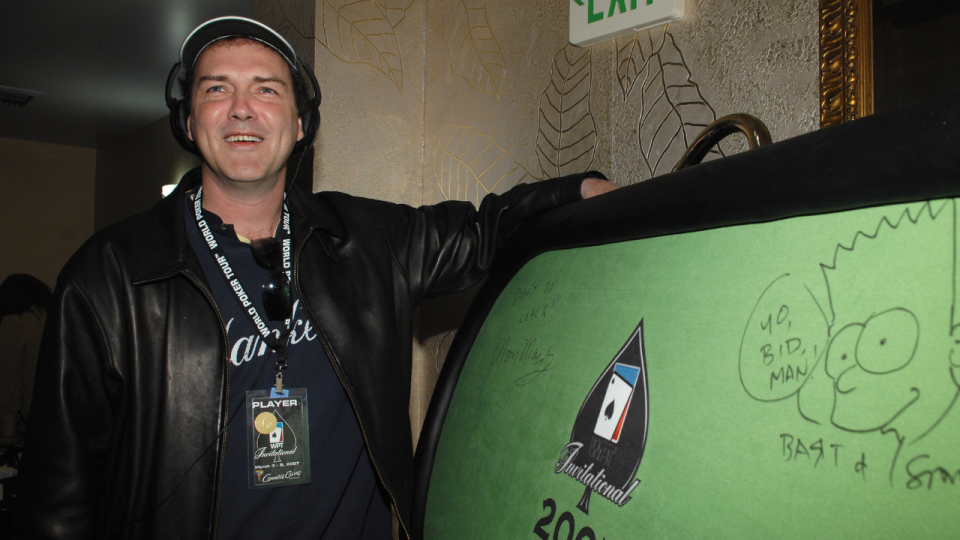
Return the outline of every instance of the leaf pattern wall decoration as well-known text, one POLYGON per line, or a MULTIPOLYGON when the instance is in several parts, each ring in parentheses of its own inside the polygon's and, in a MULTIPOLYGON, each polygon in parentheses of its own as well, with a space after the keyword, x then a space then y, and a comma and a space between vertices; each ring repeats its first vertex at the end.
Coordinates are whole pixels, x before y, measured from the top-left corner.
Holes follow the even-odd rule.
MULTIPOLYGON (((633 91, 640 93, 641 109, 638 130, 638 136, 642 167, 641 176, 649 178, 671 171, 686 149, 703 129, 716 119, 716 113, 700 92, 699 86, 691 79, 691 73, 673 36, 668 30, 640 32, 627 40, 618 40, 617 56, 618 78, 626 100, 633 91)), ((723 155, 722 151, 714 149, 711 154, 723 155)))
POLYGON ((470 201, 477 205, 485 195, 492 192, 501 193, 522 182, 533 182, 538 180, 517 163, 514 158, 491 138, 468 126, 446 125, 437 133, 434 151, 434 174, 444 199, 470 201))
POLYGON ((450 65, 453 72, 468 82, 474 89, 492 95, 499 101, 505 75, 505 64, 500 47, 488 23, 484 0, 441 0, 441 25, 450 56, 450 65))
POLYGON ((385 13, 381 11, 379 3, 373 0, 352 1, 348 0, 322 0, 322 7, 320 11, 321 19, 317 39, 336 57, 348 63, 363 63, 371 65, 386 75, 402 93, 403 77, 402 60, 395 31, 385 13))
POLYGON ((305 51, 305 47, 312 49, 314 37, 313 27, 314 23, 314 3, 301 0, 276 0, 283 18, 275 29, 289 42, 293 45, 298 55, 302 58, 312 57, 312 51, 305 51))
POLYGON ((666 27, 663 26, 633 35, 626 38, 620 38, 616 39, 617 47, 617 76, 625 102, 646 63, 649 57, 662 49, 664 40, 666 36, 666 27))
POLYGON ((539 127, 536 150, 543 178, 554 177, 588 171, 595 157, 597 137, 596 126, 590 107, 592 79, 591 49, 568 45, 554 57, 550 80, 540 99, 539 114, 539 127))
POLYGON ((405 11, 409 8, 412 3, 412 0, 374 0, 383 14, 394 29, 402 21, 405 16, 405 11))
POLYGON ((295 32, 304 38, 315 39, 336 57, 344 62, 368 64, 387 76, 402 93, 403 75, 402 57, 394 28, 404 18, 404 12, 411 4, 413 0, 317 0, 320 4, 315 18, 301 0, 277 0, 285 19, 278 29, 280 33, 295 32))

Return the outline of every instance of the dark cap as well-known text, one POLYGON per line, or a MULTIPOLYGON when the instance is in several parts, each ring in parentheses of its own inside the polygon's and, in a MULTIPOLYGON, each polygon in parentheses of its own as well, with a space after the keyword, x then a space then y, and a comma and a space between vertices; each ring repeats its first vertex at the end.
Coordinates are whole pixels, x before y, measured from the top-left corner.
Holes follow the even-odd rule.
POLYGON ((264 44, 274 50, 283 57, 292 68, 297 72, 296 54, 292 46, 278 33, 260 22, 247 18, 235 16, 230 16, 212 19, 203 23, 191 32, 183 42, 180 52, 180 63, 184 69, 191 70, 203 50, 211 44, 221 39, 236 37, 249 38, 264 44))

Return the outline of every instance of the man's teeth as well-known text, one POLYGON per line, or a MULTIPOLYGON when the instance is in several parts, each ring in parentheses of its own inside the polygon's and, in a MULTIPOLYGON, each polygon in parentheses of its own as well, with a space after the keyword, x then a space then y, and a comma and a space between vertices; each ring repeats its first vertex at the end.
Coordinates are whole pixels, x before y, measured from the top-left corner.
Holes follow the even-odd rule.
POLYGON ((246 135, 236 135, 225 138, 225 141, 230 142, 259 142, 264 139, 258 137, 246 135))

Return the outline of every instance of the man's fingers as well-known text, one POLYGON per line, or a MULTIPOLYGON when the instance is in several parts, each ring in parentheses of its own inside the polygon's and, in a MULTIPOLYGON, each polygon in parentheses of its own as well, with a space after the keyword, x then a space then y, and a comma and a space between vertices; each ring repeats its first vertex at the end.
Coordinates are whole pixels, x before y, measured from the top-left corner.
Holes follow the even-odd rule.
POLYGON ((620 187, 620 186, 606 180, 591 177, 583 180, 581 184, 581 194, 584 200, 611 191, 620 187))

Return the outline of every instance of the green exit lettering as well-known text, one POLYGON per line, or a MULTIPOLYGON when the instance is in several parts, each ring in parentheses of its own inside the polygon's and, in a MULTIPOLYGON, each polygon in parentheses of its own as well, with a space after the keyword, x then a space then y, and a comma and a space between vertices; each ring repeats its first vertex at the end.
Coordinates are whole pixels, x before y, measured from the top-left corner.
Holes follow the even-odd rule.
MULTIPOLYGON (((626 0, 610 0, 608 11, 607 9, 606 18, 614 17, 617 13, 627 13, 626 0)), ((595 0, 587 0, 587 16, 588 24, 603 20, 604 16, 604 11, 595 12, 595 0)), ((638 0, 630 0, 630 11, 637 9, 638 0)), ((580 6, 584 5, 582 0, 573 0, 580 6)), ((652 5, 653 0, 645 0, 647 5, 652 5)), ((602 2, 605 0, 598 0, 597 1, 602 2)))

